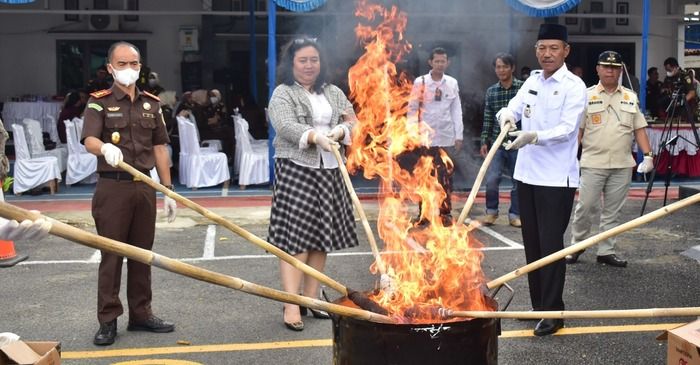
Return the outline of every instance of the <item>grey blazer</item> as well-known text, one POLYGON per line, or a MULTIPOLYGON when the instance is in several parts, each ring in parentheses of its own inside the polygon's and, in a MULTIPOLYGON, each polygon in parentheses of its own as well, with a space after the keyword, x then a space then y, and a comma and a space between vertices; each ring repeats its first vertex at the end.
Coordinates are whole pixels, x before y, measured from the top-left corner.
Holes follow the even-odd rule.
MULTIPOLYGON (((301 85, 295 83, 293 86, 282 84, 276 87, 270 100, 268 107, 269 119, 276 132, 273 144, 275 148, 275 158, 288 158, 295 159, 309 165, 318 166, 320 163, 319 159, 318 146, 311 144, 308 149, 299 149, 299 141, 304 133, 313 128, 312 107, 304 89, 301 85)), ((322 92, 332 107, 331 128, 342 123, 351 131, 354 123, 343 121, 343 115, 356 116, 352 105, 342 91, 336 85, 326 84, 322 88, 322 92)))

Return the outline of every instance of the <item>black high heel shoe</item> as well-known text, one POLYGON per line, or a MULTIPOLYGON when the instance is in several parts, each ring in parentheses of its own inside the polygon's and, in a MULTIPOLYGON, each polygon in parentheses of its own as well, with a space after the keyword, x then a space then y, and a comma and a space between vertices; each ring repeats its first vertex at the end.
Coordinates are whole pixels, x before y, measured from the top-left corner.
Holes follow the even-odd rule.
POLYGON ((317 310, 310 308, 300 306, 300 312, 302 316, 306 316, 307 314, 307 309, 313 317, 319 319, 331 319, 330 315, 326 312, 321 310, 317 310))
MULTIPOLYGON (((304 327, 304 325, 303 321, 293 322, 294 323, 287 322, 283 320, 286 327, 291 330, 296 331, 303 331, 304 327)), ((306 313, 305 309, 304 307, 300 307, 300 311, 301 315, 305 315, 306 313), (304 308, 304 310, 302 314, 301 308, 304 308)), ((283 315, 285 312, 285 308, 283 305, 283 315)))

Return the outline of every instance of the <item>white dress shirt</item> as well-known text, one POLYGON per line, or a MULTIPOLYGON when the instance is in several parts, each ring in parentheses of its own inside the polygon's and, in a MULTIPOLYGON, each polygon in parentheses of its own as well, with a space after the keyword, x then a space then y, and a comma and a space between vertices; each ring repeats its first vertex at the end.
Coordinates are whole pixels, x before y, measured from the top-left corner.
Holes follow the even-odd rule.
MULTIPOLYGON (((299 144, 299 149, 312 148, 317 148, 308 143, 308 136, 311 131, 315 131, 316 134, 327 135, 331 130, 330 125, 333 111, 331 105, 323 94, 306 91, 312 108, 313 129, 304 133, 300 139, 299 144)), ((327 169, 333 169, 338 167, 338 164, 333 153, 318 148, 321 157, 322 168, 327 169)), ((345 131, 342 143, 348 145, 351 143, 350 136, 350 131, 344 125, 340 125, 345 131)), ((317 168, 321 166, 313 166, 292 158, 293 162, 299 165, 308 167, 317 168)))
POLYGON ((445 75, 438 81, 433 80, 432 75, 430 73, 417 78, 414 82, 409 104, 408 121, 416 121, 420 102, 423 99, 423 106, 421 110, 421 118, 432 130, 430 136, 431 146, 444 147, 450 147, 455 145, 455 140, 463 140, 463 127, 461 103, 459 95, 458 81, 451 76, 445 75), (436 101, 436 91, 440 96, 440 100, 436 101))
POLYGON ((533 185, 556 187, 579 187, 579 166, 577 158, 578 143, 577 138, 578 130, 584 111, 586 100, 586 87, 582 80, 573 74, 564 65, 546 80, 541 70, 533 71, 514 98, 509 103, 507 108, 513 112, 516 120, 521 120, 523 131, 536 131, 538 138, 537 143, 524 146, 519 150, 513 178, 522 182, 533 185))

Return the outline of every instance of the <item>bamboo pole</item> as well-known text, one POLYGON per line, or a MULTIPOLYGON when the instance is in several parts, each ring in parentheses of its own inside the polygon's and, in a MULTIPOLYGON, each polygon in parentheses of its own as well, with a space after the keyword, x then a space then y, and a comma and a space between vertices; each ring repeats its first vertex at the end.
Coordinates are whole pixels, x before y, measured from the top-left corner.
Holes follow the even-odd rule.
POLYGON ((178 194, 153 180, 148 176, 137 170, 125 162, 120 162, 118 166, 128 172, 136 178, 187 207, 199 213, 205 217, 235 233, 261 248, 269 252, 303 272, 334 289, 343 295, 348 295, 348 289, 344 286, 326 275, 309 266, 275 246, 242 228, 196 203, 178 194))
POLYGON ((700 307, 690 307, 682 308, 661 308, 639 309, 617 310, 564 311, 461 311, 451 311, 449 310, 445 313, 447 317, 490 318, 533 319, 571 319, 575 318, 582 319, 607 318, 640 318, 663 317, 700 316, 700 307))
POLYGON ((479 190, 482 182, 490 164, 498 149, 507 135, 510 129, 510 123, 507 123, 501 130, 501 131, 492 145, 480 168, 464 207, 458 219, 458 222, 465 222, 472 207, 479 190))
POLYGON ((58 236, 89 247, 102 250, 175 273, 202 281, 237 290, 250 294, 275 300, 299 305, 348 317, 380 323, 396 323, 391 318, 364 310, 331 303, 274 289, 249 282, 235 277, 222 274, 194 266, 156 253, 91 233, 7 203, 0 202, 0 216, 19 221, 43 218, 52 224, 50 231, 52 235, 58 236))
POLYGON ((338 163, 340 171, 352 201, 356 208, 361 219, 363 227, 368 238, 372 253, 377 263, 378 269, 381 275, 386 275, 386 267, 380 255, 376 241, 367 217, 360 201, 354 189, 348 172, 338 148, 332 145, 331 149, 338 163))
POLYGON ((699 193, 663 207, 606 231, 600 233, 578 243, 551 254, 502 276, 487 283, 488 288, 492 289, 501 285, 511 280, 538 269, 553 262, 563 259, 567 255, 572 254, 585 249, 594 245, 605 239, 615 236, 627 231, 665 216, 671 213, 696 203, 700 201, 700 193, 699 193))

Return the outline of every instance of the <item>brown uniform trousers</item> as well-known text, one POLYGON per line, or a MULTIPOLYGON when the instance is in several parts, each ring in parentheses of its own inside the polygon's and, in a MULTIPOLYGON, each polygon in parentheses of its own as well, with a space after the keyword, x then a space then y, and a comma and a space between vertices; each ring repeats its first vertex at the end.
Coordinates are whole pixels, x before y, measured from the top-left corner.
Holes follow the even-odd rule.
MULTIPOLYGON (((106 143, 110 142, 122 150, 125 162, 147 174, 155 164, 154 146, 169 143, 157 98, 137 91, 134 102, 120 88, 114 88, 92 94, 84 113, 85 121, 82 138, 95 137, 106 143)), ((156 209, 156 195, 154 189, 142 182, 134 181, 130 174, 108 165, 103 157, 99 155, 97 170, 100 176, 92 202, 92 213, 99 235, 145 249, 150 250, 154 243, 156 209)), ((124 312, 119 296, 122 273, 123 257, 103 252, 98 274, 97 316, 100 323, 112 321, 124 312)), ((127 295, 130 321, 143 322, 151 316, 151 271, 150 266, 127 259, 127 295)))

